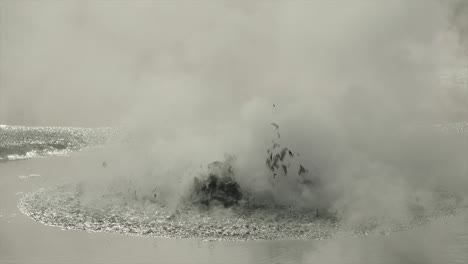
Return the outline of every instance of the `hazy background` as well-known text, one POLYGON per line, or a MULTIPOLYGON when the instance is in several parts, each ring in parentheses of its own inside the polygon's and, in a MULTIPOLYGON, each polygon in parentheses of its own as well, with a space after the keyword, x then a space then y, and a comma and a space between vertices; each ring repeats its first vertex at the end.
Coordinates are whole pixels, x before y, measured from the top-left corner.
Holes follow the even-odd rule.
POLYGON ((437 86, 438 70, 454 66, 460 41, 466 39, 466 5, 464 1, 369 1, 365 0, 347 1, 154 1, 1 1, 1 107, 0 124, 93 126, 121 124, 122 118, 134 112, 139 116, 149 115, 153 118, 144 123, 163 123, 168 119, 177 122, 188 118, 212 123, 238 117, 244 106, 258 97, 281 107, 284 114, 286 107, 294 107, 309 115, 312 110, 326 111, 347 105, 357 106, 355 100, 370 100, 387 111, 386 105, 414 115, 418 110, 433 118, 461 119, 462 98, 444 98, 437 86), (385 104, 378 103, 379 98, 387 100, 385 104))
MULTIPOLYGON (((201 165, 221 159, 226 152, 238 156, 237 168, 241 183, 260 191, 275 192, 268 183, 264 163, 266 149, 272 137, 272 120, 280 125, 283 143, 301 154, 301 162, 308 168, 317 167, 325 184, 319 195, 302 192, 298 198, 311 206, 333 206, 352 218, 373 215, 407 216, 407 206, 414 200, 429 208, 433 203, 433 191, 442 188, 462 195, 467 182, 466 149, 461 135, 442 135, 433 129, 435 123, 467 121, 468 89, 460 83, 444 84, 440 77, 467 67, 465 53, 467 8, 464 1, 407 0, 389 1, 120 1, 82 1, 2 1, 0 31, 0 124, 11 124, 56 126, 122 126, 136 147, 130 152, 113 156, 117 165, 109 171, 117 174, 148 175, 155 181, 165 181, 174 189, 201 165)), ((277 196, 297 195, 294 190, 285 190, 277 196)))

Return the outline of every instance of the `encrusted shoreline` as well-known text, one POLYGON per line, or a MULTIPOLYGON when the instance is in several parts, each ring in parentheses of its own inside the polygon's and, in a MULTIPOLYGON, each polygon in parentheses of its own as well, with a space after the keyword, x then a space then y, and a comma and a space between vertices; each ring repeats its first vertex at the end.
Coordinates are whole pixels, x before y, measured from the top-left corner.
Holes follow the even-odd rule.
POLYGON ((64 230, 82 230, 90 232, 105 232, 129 235, 169 238, 193 238, 207 241, 216 240, 240 241, 247 240, 307 240, 328 239, 341 233, 346 233, 356 235, 368 235, 372 234, 385 235, 394 232, 406 230, 428 223, 431 219, 443 216, 449 217, 455 213, 451 211, 442 212, 437 216, 414 219, 406 223, 401 223, 389 221, 372 220, 365 224, 352 227, 344 227, 341 222, 335 219, 321 217, 312 212, 301 211, 275 207, 263 207, 246 209, 242 207, 201 209, 193 205, 186 205, 173 210, 161 204, 145 201, 133 201, 124 197, 112 196, 102 196, 99 201, 84 201, 73 185, 68 185, 46 189, 41 189, 35 192, 24 194, 17 206, 20 211, 35 220, 49 226, 59 227, 64 230))

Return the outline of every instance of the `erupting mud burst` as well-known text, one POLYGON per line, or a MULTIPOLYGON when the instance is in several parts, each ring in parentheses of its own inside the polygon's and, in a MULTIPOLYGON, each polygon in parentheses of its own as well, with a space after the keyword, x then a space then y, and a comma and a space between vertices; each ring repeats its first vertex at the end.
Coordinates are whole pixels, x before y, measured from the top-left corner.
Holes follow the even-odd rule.
POLYGON ((216 161, 208 165, 208 175, 201 175, 201 178, 195 177, 192 188, 190 192, 189 199, 193 204, 203 204, 207 206, 220 204, 227 208, 238 204, 242 197, 242 193, 239 185, 234 176, 234 172, 231 163, 236 159, 228 155, 225 162, 216 161))

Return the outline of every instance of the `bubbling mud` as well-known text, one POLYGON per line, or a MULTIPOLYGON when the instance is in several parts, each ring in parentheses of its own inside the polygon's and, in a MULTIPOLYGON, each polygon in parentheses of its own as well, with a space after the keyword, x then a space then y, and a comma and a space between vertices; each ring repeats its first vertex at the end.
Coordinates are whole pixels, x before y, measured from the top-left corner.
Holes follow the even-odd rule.
POLYGON ((69 184, 47 189, 43 189, 23 195, 18 205, 20 211, 37 221, 46 225, 59 227, 65 230, 85 230, 91 232, 107 232, 131 235, 171 238, 195 238, 205 240, 298 240, 325 239, 345 234, 352 235, 384 235, 394 232, 406 230, 430 222, 436 218, 453 216, 456 212, 456 208, 445 205, 431 215, 416 217, 405 222, 397 221, 390 219, 371 219, 367 222, 357 225, 349 226, 332 214, 318 210, 299 210, 282 206, 267 205, 235 206, 228 208, 221 206, 203 207, 190 203, 181 205, 174 210, 156 201, 142 200, 118 194, 105 194, 97 200, 90 201, 84 198, 78 185, 69 184))
MULTIPOLYGON (((455 215, 463 200, 456 196, 446 192, 438 191, 434 193, 434 205, 429 209, 416 203, 410 205, 408 217, 404 219, 388 216, 377 218, 369 218, 352 223, 340 217, 338 213, 330 208, 314 208, 299 206, 276 199, 270 199, 243 184, 238 184, 236 172, 233 168, 236 157, 227 155, 225 161, 217 161, 208 165, 207 171, 194 178, 192 188, 187 188, 175 207, 164 200, 164 196, 156 192, 139 196, 133 184, 114 178, 115 189, 111 183, 107 190, 101 190, 98 195, 87 195, 86 190, 81 183, 71 183, 23 194, 18 205, 20 211, 37 221, 50 226, 56 226, 66 230, 85 230, 91 232, 110 232, 131 235, 173 238, 195 238, 205 240, 302 240, 324 239, 346 235, 383 235, 406 230, 426 224, 437 218, 450 217, 455 215)), ((279 185, 284 190, 294 190, 289 194, 300 194, 305 191, 314 192, 321 188, 319 173, 315 168, 307 168, 296 159, 299 154, 281 144, 277 125, 273 124, 278 137, 272 141, 272 147, 268 149, 265 164, 269 173, 265 175, 273 186, 279 185)))

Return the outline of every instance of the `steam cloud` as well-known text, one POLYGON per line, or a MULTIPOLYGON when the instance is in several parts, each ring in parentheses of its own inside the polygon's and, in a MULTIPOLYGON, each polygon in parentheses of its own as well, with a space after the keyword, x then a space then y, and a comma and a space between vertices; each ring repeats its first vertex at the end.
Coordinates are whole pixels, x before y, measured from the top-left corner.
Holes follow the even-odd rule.
POLYGON ((299 197, 302 206, 335 208, 344 217, 352 221, 374 216, 408 217, 411 203, 428 208, 434 204, 434 191, 440 189, 464 195, 462 186, 467 186, 466 145, 460 144, 467 136, 439 133, 433 124, 451 121, 465 121, 468 112, 466 91, 459 87, 445 89, 439 78, 447 68, 462 66, 461 53, 467 29, 460 27, 466 19, 466 13, 455 14, 452 3, 433 0, 402 1, 301 1, 256 2, 238 1, 77 1, 5 2, 1 4, 0 46, 1 50, 0 122, 29 125, 120 126, 126 130, 131 145, 117 155, 109 154, 109 174, 130 178, 146 193, 158 184, 166 192, 165 197, 175 203, 202 165, 223 159, 225 153, 237 155, 236 174, 241 185, 286 198, 295 195, 292 190, 274 191, 268 181, 268 172, 265 166, 266 151, 274 135, 270 122, 279 123, 282 143, 300 155, 300 162, 309 168, 317 167, 324 188, 313 195, 299 197))

